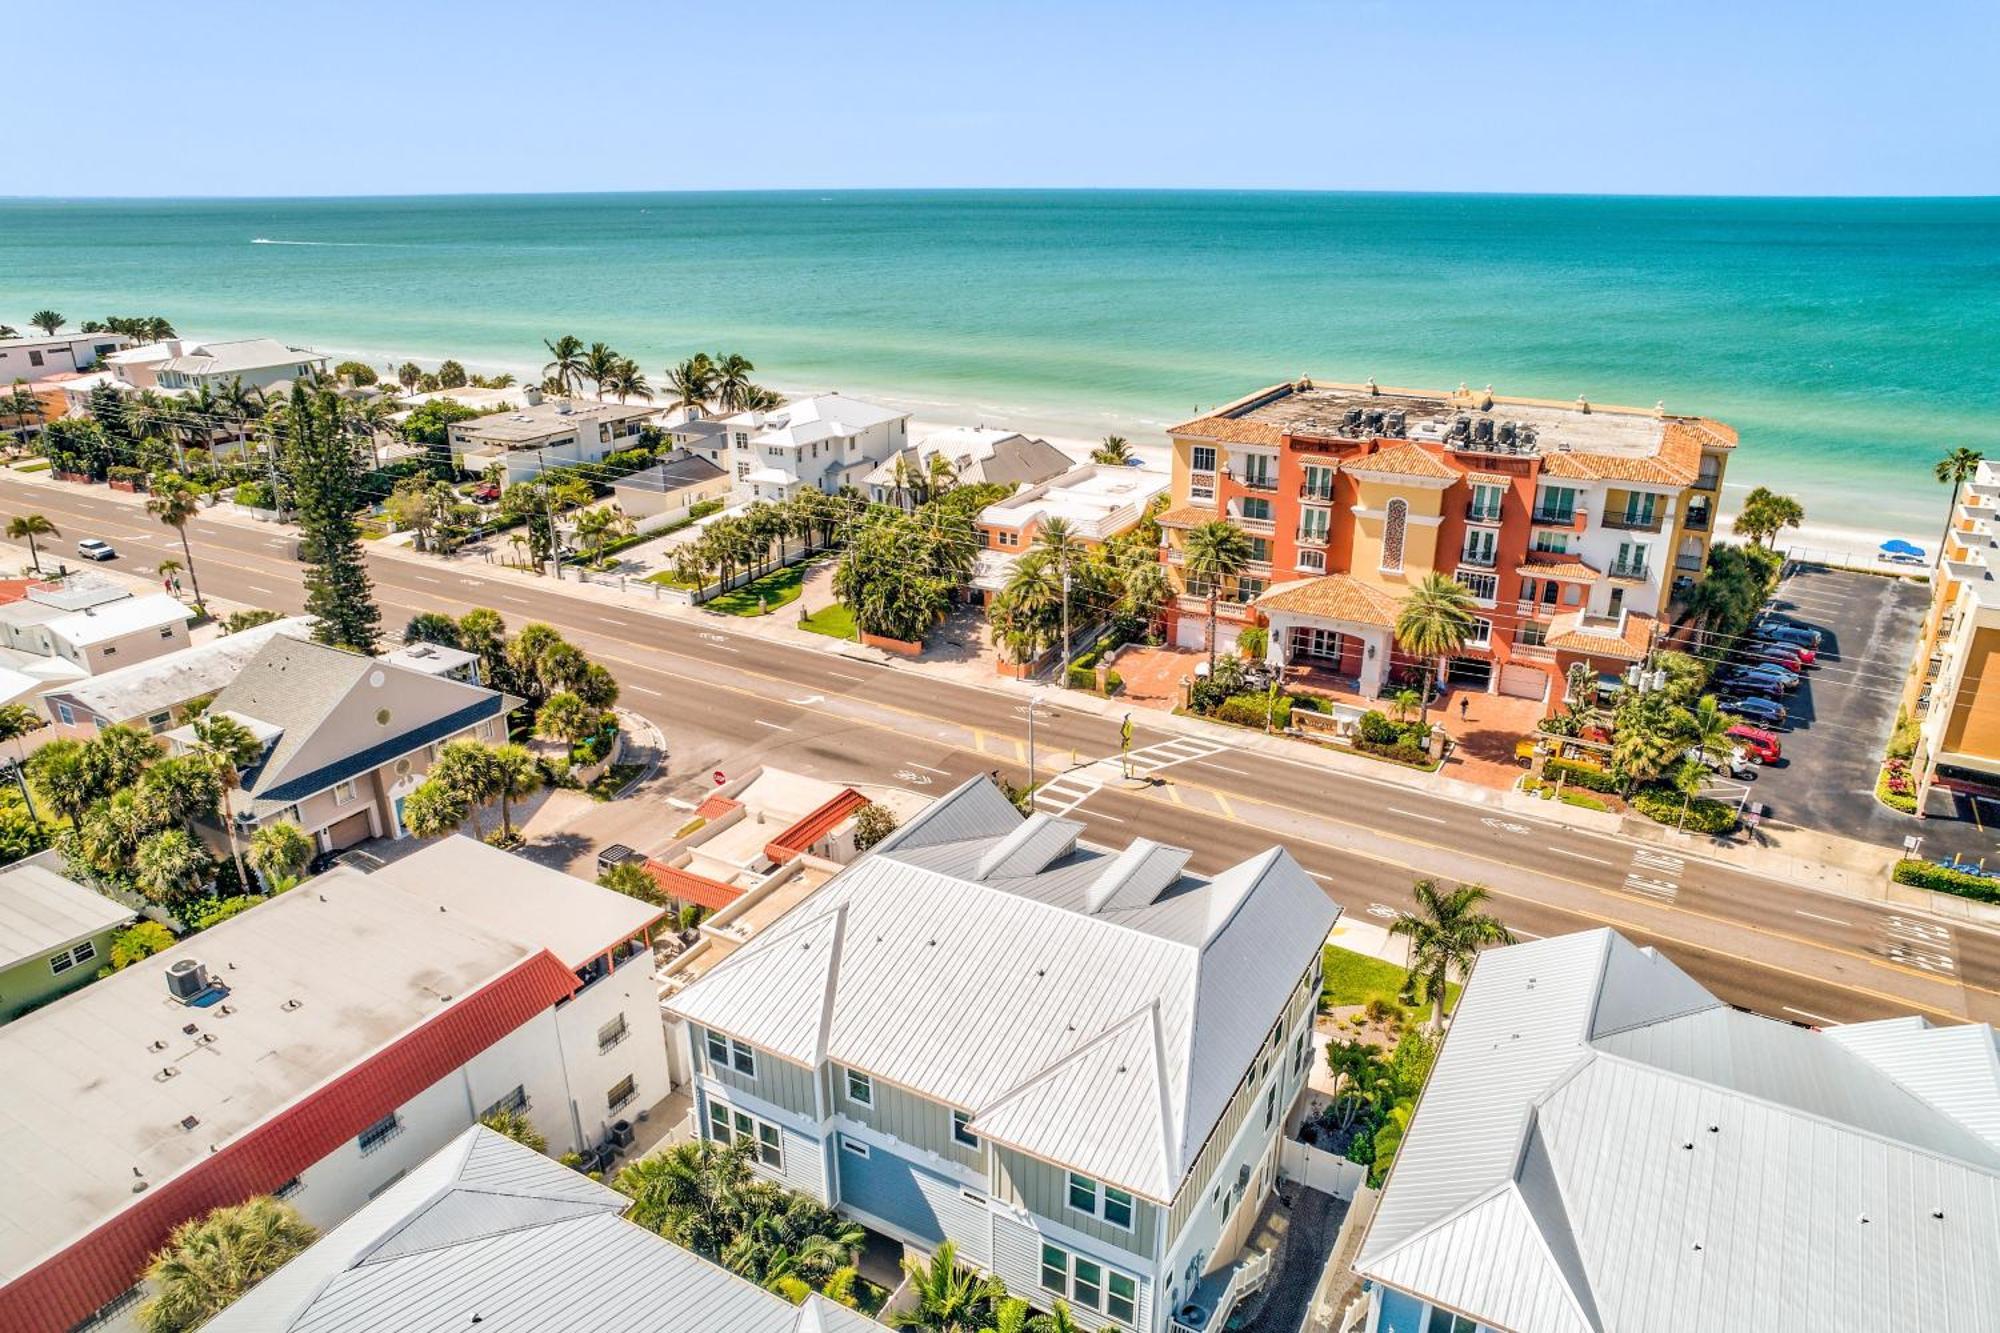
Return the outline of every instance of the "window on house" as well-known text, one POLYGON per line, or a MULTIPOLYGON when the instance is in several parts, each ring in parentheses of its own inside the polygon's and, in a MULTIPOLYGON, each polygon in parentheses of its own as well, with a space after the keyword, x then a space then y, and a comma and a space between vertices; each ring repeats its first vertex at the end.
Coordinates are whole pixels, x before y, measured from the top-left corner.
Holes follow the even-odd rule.
POLYGON ((336 784, 333 792, 336 805, 344 805, 350 803, 355 799, 357 792, 355 783, 351 779, 336 784))
POLYGON ((615 1112, 631 1101, 636 1096, 636 1081, 632 1075, 627 1075, 611 1087, 606 1094, 607 1112, 615 1112))
POLYGON ((1076 1256, 1073 1260, 1071 1289, 1072 1301, 1094 1311, 1100 1307, 1102 1296, 1102 1267, 1095 1262, 1076 1256))
POLYGON ((151 733, 157 735, 169 728, 172 720, 171 712, 162 712, 151 715, 146 719, 147 727, 151 733))
POLYGON ((1477 1324, 1475 1320, 1451 1312, 1442 1308, 1434 1307, 1425 1328, 1425 1333, 1477 1333, 1477 1324))
POLYGON ((1073 1172, 1068 1174, 1068 1200, 1070 1208, 1095 1216, 1098 1210, 1098 1187, 1096 1181, 1073 1172))
POLYGON ((1468 516, 1472 521, 1495 522, 1499 520, 1504 488, 1496 484, 1476 483, 1471 487, 1471 499, 1468 509, 1468 516))
POLYGON ((1066 1290, 1067 1284, 1069 1255, 1054 1245, 1043 1244, 1041 1248, 1040 1271, 1040 1284, 1044 1289, 1061 1294, 1066 1290))
POLYGON ((1330 500, 1332 496, 1334 471, 1331 467, 1308 465, 1304 469, 1304 478, 1301 490, 1302 498, 1313 500, 1330 500))
POLYGON ((91 941, 85 941, 69 949, 58 952, 50 957, 49 961, 52 974, 60 975, 80 964, 88 962, 96 957, 96 947, 91 941))
POLYGON ((1299 550, 1296 563, 1298 570, 1315 573, 1324 573, 1326 569, 1326 553, 1322 550, 1314 548, 1299 550))
POLYGON ((1495 563, 1497 550, 1497 533, 1493 528, 1467 528, 1463 549, 1463 558, 1466 563, 1481 566, 1490 566, 1495 563))
POLYGON ((1216 469, 1216 454, 1213 447, 1197 445, 1192 447, 1190 453, 1190 470, 1197 473, 1213 473, 1216 469))
POLYGON ((1245 521, 1260 522, 1272 522, 1273 508, 1270 500, 1256 497, 1246 497, 1240 501, 1240 515, 1245 521))
POLYGON ((371 1153, 401 1132, 404 1126, 397 1113, 392 1113, 363 1130, 357 1137, 357 1146, 363 1155, 371 1153))
POLYGON ((273 1197, 282 1200, 290 1199, 300 1193, 303 1187, 301 1179, 295 1176, 282 1184, 272 1191, 273 1197))
POLYGON ((74 712, 67 703, 58 702, 55 706, 58 720, 66 725, 74 725, 75 721, 74 712))
POLYGON ((36 350, 30 350, 28 354, 31 366, 40 367, 45 364, 44 354, 40 351, 36 350))
POLYGON ((1541 530, 1534 532, 1532 540, 1532 549, 1538 553, 1555 554, 1568 554, 1570 534, 1557 531, 1541 530))
POLYGON ((1259 537, 1252 537, 1250 541, 1250 556, 1251 562, 1268 564, 1271 560, 1273 545, 1270 540, 1259 537))
POLYGON ((760 1120, 757 1124, 757 1151, 759 1159, 763 1164, 778 1169, 782 1169, 782 1137, 778 1126, 760 1120))
POLYGON ((1106 1222, 1129 1231, 1133 1226, 1134 1207, 1133 1196, 1128 1192, 1106 1185, 1103 1192, 1102 1216, 1106 1222))
POLYGON ((600 1028, 598 1034, 598 1044, 601 1053, 609 1050, 625 1039, 629 1032, 629 1026, 625 1015, 621 1012, 617 1017, 600 1028))
POLYGON ((756 1076, 756 1064, 754 1050, 746 1044, 732 1039, 730 1043, 731 1051, 731 1065, 734 1070, 752 1078, 756 1076))
POLYGON ((1536 521, 1569 523, 1574 517, 1577 493, 1576 488, 1544 485, 1538 488, 1534 517, 1536 521))
POLYGON ((1476 647, 1487 646, 1491 641, 1492 621, 1486 618, 1474 617, 1472 621, 1472 631, 1467 641, 1467 646, 1476 647))
POLYGON ((729 1060, 728 1039, 715 1031, 707 1031, 705 1038, 705 1048, 708 1059, 713 1066, 727 1067, 729 1060))
POLYGON ((1115 1320, 1128 1325, 1136 1323, 1136 1279, 1114 1271, 1108 1277, 1105 1313, 1115 1320))
POLYGON ((777 1126, 741 1111, 711 1101, 709 1109, 710 1139, 726 1146, 741 1138, 755 1145, 757 1161, 778 1171, 783 1168, 782 1134, 777 1126))
POLYGON ((1274 1121, 1276 1108, 1277 1090, 1275 1085, 1267 1090, 1266 1103, 1264 1117, 1264 1128, 1269 1131, 1274 1121))
POLYGON ((514 1113, 525 1111, 530 1104, 523 1084, 518 1086, 487 1107, 480 1114, 480 1120, 503 1113, 514 1113))
POLYGON ((845 1074, 847 1096, 850 1101, 865 1106, 872 1106, 872 1080, 869 1075, 850 1069, 845 1074))
POLYGON ((975 1149, 981 1146, 979 1137, 969 1130, 970 1113, 955 1109, 952 1113, 952 1132, 954 1141, 961 1145, 975 1149))
POLYGON ((163 639, 172 639, 175 635, 175 631, 173 626, 167 626, 160 629, 160 637, 163 639))

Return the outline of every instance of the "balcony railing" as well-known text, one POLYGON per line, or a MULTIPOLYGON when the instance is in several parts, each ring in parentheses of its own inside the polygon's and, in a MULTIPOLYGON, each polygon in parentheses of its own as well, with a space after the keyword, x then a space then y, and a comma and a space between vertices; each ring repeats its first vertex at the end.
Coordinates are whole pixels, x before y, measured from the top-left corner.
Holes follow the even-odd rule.
POLYGON ((1660 532, 1664 523, 1664 514, 1656 513, 1649 517, 1642 514, 1628 512, 1606 513, 1600 522, 1605 529, 1633 531, 1660 532))
POLYGON ((1333 499, 1333 488, 1331 484, 1318 485, 1311 483, 1302 483, 1299 489, 1299 495, 1301 499, 1306 501, 1329 502, 1333 499))
POLYGON ((1267 474, 1247 475, 1231 477, 1238 485, 1247 490, 1265 492, 1275 492, 1278 488, 1277 477, 1267 474))
POLYGON ((1675 566, 1678 571, 1699 573, 1704 566, 1703 556, 1682 554, 1676 557, 1675 566))
POLYGON ((1233 513, 1229 515, 1232 522, 1248 531, 1266 533, 1275 532, 1275 518, 1254 518, 1241 513, 1233 513))
POLYGON ((1477 501, 1467 501, 1465 516, 1467 522, 1494 524, 1501 522, 1501 506, 1497 504, 1483 504, 1477 501))
POLYGON ((1555 651, 1546 644, 1534 644, 1516 641, 1510 645, 1510 655, 1513 660, 1528 662, 1552 662, 1555 658, 1555 651))
POLYGON ((1710 527, 1711 517, 1709 513, 1704 510, 1690 509, 1683 519, 1683 526, 1690 531, 1706 531, 1710 527))
POLYGON ((1478 551, 1466 550, 1461 555, 1460 564, 1483 569, 1491 569, 1497 565, 1497 550, 1478 551))
POLYGON ((1318 529, 1300 528, 1296 534, 1296 542, 1301 545, 1320 547, 1327 545, 1329 538, 1328 530, 1318 529))
POLYGON ((1587 522, 1587 511, 1581 507, 1569 509, 1538 506, 1532 511, 1531 521, 1534 525, 1569 528, 1573 527, 1580 528, 1587 522))
POLYGON ((1650 576, 1649 567, 1643 562, 1634 564, 1614 562, 1609 572, 1609 577, 1616 579, 1636 581, 1647 581, 1650 576))
POLYGON ((1698 476, 1692 485, 1695 489, 1705 491, 1715 491, 1719 484, 1719 474, 1711 474, 1705 473, 1698 476))

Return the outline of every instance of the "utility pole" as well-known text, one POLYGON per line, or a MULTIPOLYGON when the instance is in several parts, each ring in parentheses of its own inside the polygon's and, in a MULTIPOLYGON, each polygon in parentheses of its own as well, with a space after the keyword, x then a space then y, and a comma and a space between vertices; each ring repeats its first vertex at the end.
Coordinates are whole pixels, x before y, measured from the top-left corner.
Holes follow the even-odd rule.
POLYGON ((1067 673, 1071 659, 1071 643, 1069 610, 1071 585, 1071 574, 1066 557, 1062 572, 1062 616, 1064 684, 1067 685, 1067 673))
POLYGON ((1028 790, 1031 802, 1037 778, 1035 723, 1040 702, 1039 694, 1030 696, 1027 708, 1028 732, 1028 790))

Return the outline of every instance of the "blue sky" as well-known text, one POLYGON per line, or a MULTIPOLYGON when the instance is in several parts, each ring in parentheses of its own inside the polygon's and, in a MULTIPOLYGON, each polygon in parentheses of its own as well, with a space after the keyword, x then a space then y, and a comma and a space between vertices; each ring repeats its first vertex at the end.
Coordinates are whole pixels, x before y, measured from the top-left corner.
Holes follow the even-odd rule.
POLYGON ((42 195, 297 195, 574 190, 991 186, 1252 188, 1791 194, 2000 194, 2000 3, 1932 0, 1888 8, 1838 0, 1594 0, 1593 4, 1440 0, 992 3, 819 0, 563 4, 455 0, 144 3, 104 0, 73 13, 43 5, 10 15, 7 45, 35 56, 16 68, 15 117, 45 102, 52 128, 93 103, 104 137, 17 155, 0 192, 42 195))

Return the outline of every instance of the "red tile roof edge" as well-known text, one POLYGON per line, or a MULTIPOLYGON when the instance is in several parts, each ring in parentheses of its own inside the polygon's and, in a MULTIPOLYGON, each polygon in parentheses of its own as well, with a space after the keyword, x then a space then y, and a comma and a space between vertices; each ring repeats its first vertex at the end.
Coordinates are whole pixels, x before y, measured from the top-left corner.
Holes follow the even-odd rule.
POLYGON ((803 853, 829 833, 851 814, 868 803, 867 798, 850 788, 846 788, 779 834, 766 845, 766 856, 774 862, 783 862, 803 853))
POLYGON ((644 868, 664 893, 674 900, 699 906, 712 911, 721 911, 743 896, 744 890, 725 883, 650 859, 644 861, 644 868))

